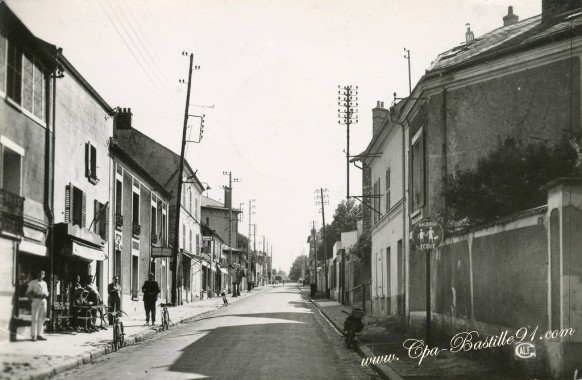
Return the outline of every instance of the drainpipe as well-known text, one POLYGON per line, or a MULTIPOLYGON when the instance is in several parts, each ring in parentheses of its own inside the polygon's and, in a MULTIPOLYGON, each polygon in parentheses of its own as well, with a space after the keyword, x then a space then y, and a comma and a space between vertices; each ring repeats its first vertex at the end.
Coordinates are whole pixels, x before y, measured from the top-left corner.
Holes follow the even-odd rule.
MULTIPOLYGON (((64 77, 57 68, 52 74, 52 115, 51 112, 51 107, 47 107, 47 125, 45 137, 45 175, 44 198, 45 213, 48 220, 48 243, 47 247, 50 260, 50 272, 51 276, 50 280, 51 288, 49 303, 50 322, 52 330, 54 331, 56 321, 54 314, 55 290, 54 286, 55 274, 54 225, 54 200, 55 148, 56 120, 56 79, 64 77), (51 131, 50 125, 52 125, 52 136, 51 131), (52 123, 49 122, 52 116, 52 123)), ((59 48, 56 53, 56 59, 60 55, 63 49, 59 48)))
POLYGON ((441 91, 442 97, 441 113, 443 133, 442 153, 443 159, 442 167, 443 175, 442 174, 443 186, 443 204, 444 217, 443 224, 446 231, 448 223, 448 205, 446 200, 446 196, 448 185, 448 179, 447 146, 447 120, 446 113, 447 109, 446 105, 447 97, 446 99, 447 93, 446 89, 444 85, 441 91))

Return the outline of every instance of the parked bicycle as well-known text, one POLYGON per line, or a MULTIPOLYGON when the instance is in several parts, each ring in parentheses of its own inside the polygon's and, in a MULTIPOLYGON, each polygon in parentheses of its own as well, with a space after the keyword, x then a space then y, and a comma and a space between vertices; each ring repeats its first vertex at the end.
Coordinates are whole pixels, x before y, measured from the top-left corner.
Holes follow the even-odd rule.
POLYGON ((364 314, 363 310, 359 308, 353 308, 350 313, 342 310, 345 313, 349 314, 344 323, 345 341, 348 348, 352 347, 356 334, 361 332, 364 327, 364 319, 363 321, 364 314))
POLYGON ((171 303, 163 303, 159 305, 162 309, 161 314, 161 331, 169 329, 169 324, 170 326, 171 322, 169 314, 168 307, 174 305, 171 303))
POLYGON ((121 314, 128 315, 124 312, 120 310, 119 311, 109 312, 107 313, 112 315, 113 321, 113 336, 112 347, 113 351, 116 351, 124 346, 125 342, 125 336, 123 324, 121 320, 121 314))

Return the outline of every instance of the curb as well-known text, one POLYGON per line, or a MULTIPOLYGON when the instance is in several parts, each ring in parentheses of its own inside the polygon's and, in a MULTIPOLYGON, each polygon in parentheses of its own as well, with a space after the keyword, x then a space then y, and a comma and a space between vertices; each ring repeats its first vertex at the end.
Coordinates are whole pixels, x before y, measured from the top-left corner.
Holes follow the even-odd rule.
MULTIPOLYGON (((378 364, 370 364, 377 372, 383 379, 390 380, 403 380, 403 378, 394 371, 389 365, 382 363, 378 364)), ((304 296, 308 298, 311 302, 322 314, 343 336, 343 327, 338 325, 322 308, 320 308, 316 301, 309 296, 298 286, 298 288, 304 296)), ((359 343, 355 340, 355 349, 362 358, 373 357, 376 356, 371 349, 367 346, 359 343)))
MULTIPOLYGON (((82 365, 87 364, 100 357, 114 352, 109 344, 108 345, 90 350, 77 355, 73 356, 53 365, 49 364, 47 368, 41 368, 28 378, 32 380, 40 380, 48 378, 82 365)), ((143 331, 130 336, 126 337, 124 347, 132 346, 144 340, 154 336, 162 331, 155 329, 143 331)), ((196 315, 182 319, 176 322, 171 323, 170 326, 175 326, 179 324, 191 322, 219 309, 221 305, 211 310, 206 311, 196 315)), ((243 299, 262 292, 265 288, 251 293, 247 296, 235 299, 229 302, 229 304, 235 303, 243 299)))

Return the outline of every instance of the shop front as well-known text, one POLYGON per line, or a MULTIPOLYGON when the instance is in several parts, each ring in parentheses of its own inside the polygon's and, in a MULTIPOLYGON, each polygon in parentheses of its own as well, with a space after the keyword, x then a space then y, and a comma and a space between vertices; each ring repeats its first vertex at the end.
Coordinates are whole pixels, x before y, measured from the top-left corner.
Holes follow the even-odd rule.
POLYGON ((55 260, 53 282, 54 295, 51 306, 53 312, 53 324, 57 330, 65 330, 69 326, 71 314, 71 306, 75 304, 80 295, 76 288, 90 285, 97 288, 102 299, 105 293, 103 288, 106 281, 103 262, 108 258, 105 249, 105 242, 100 236, 92 232, 70 224, 57 224, 55 228, 55 252, 55 260), (91 284, 87 283, 93 280, 91 284), (88 275, 92 276, 91 280, 88 275))

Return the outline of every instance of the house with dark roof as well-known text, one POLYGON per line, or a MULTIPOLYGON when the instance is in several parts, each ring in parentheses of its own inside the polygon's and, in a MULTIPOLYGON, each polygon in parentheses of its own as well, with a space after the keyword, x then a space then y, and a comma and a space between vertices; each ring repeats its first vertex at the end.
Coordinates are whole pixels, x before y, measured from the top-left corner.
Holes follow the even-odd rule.
POLYGON ((170 285, 170 292, 175 291, 171 300, 178 304, 194 301, 201 298, 202 293, 202 262, 199 258, 201 253, 202 244, 201 225, 201 195, 205 188, 188 162, 184 160, 184 169, 182 182, 181 198, 178 203, 178 189, 180 165, 180 155, 167 148, 132 126, 132 118, 131 109, 120 109, 115 116, 113 141, 129 156, 149 173, 165 190, 169 194, 168 203, 168 237, 165 248, 170 249, 178 260, 171 260, 171 269, 173 281, 170 285))
MULTIPOLYGON (((383 166, 374 162, 376 153, 384 154, 390 141, 394 141, 394 151, 404 153, 403 173, 395 176, 401 180, 406 223, 395 239, 411 242, 413 228, 424 218, 435 218, 445 226, 446 235, 442 245, 428 256, 411 244, 403 257, 401 280, 393 267, 399 260, 387 260, 381 264, 391 286, 403 280, 404 318, 413 334, 424 335, 429 311, 433 333, 452 337, 456 332, 475 330, 483 336, 494 336, 504 329, 512 333, 524 326, 539 326, 540 331, 582 328, 582 301, 574 295, 582 294, 582 255, 580 251, 582 231, 582 201, 577 198, 582 191, 577 180, 558 180, 540 190, 547 195, 547 203, 463 232, 448 232, 450 211, 445 195, 451 182, 460 172, 476 168, 478 162, 506 141, 527 145, 538 142, 552 148, 565 139, 579 146, 582 129, 582 87, 580 63, 582 52, 582 3, 577 0, 542 0, 542 14, 519 21, 519 10, 509 7, 507 15, 499 18, 499 27, 478 37, 467 24, 463 42, 438 55, 409 95, 388 109, 380 106, 373 110, 375 124, 372 140, 359 160, 364 161, 363 194, 370 199, 365 215, 371 228, 389 223, 396 210, 385 207, 394 201, 394 168, 390 166, 391 176, 383 175, 383 166), (398 147, 397 140, 403 136, 405 145, 398 147), (432 272, 427 286, 427 264, 432 272)), ((568 341, 543 341, 535 347, 544 359, 541 367, 552 376, 571 376, 575 368, 582 368, 582 337, 568 337, 568 341)), ((379 261, 372 260, 372 273, 378 270, 379 261)), ((373 241, 372 253, 384 249, 373 241)), ((502 359, 515 360, 509 349, 502 359)))

